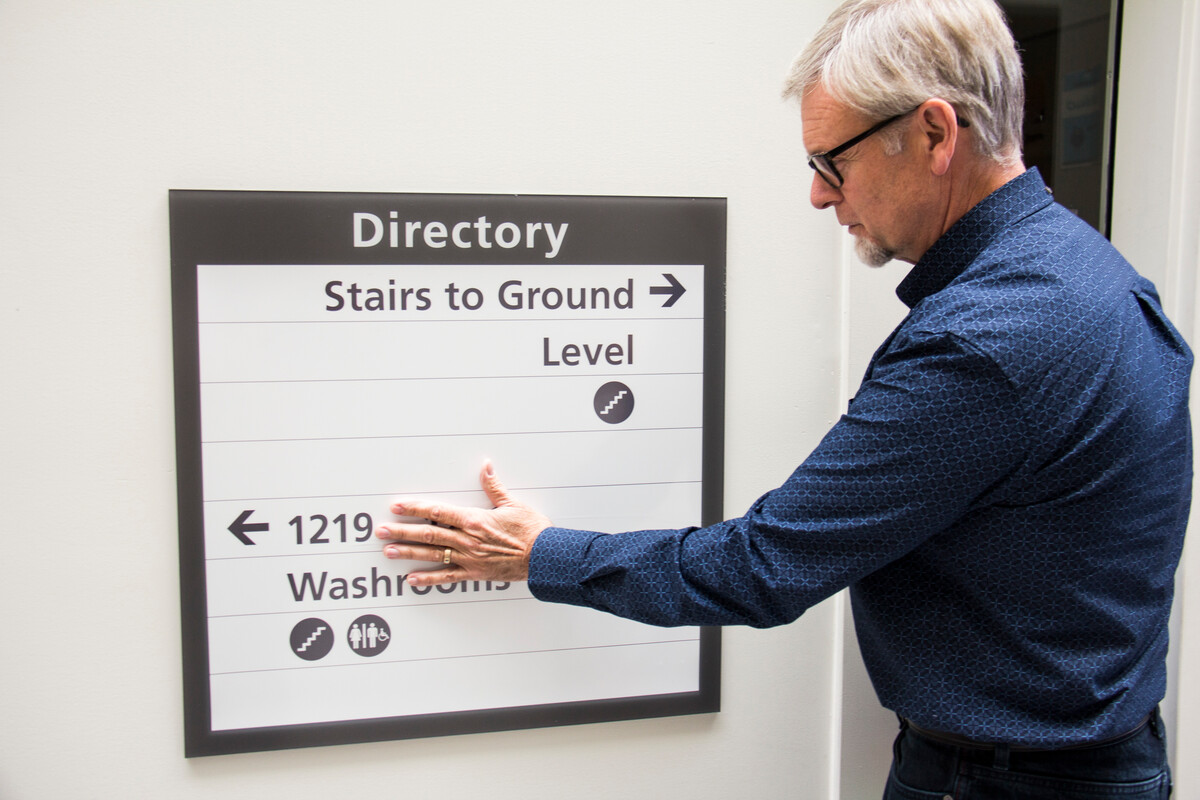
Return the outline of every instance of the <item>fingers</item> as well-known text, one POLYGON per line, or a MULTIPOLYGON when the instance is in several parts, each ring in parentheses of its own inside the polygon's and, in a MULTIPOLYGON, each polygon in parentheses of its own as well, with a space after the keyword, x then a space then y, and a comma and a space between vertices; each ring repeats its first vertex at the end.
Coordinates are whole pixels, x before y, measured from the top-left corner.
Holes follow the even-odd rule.
POLYGON ((426 546, 414 551, 424 554, 436 554, 437 558, 424 558, 417 555, 416 560, 441 560, 444 548, 449 547, 455 550, 463 550, 470 546, 470 541, 461 530, 420 523, 381 523, 376 526, 374 534, 378 539, 388 540, 416 546, 426 546))
POLYGON ((447 564, 445 560, 446 548, 431 548, 420 546, 398 545, 387 545, 383 550, 385 556, 392 559, 437 562, 440 566, 436 568, 417 570, 407 573, 403 579, 411 586, 431 586, 457 582, 471 578, 469 572, 465 567, 453 563, 447 564))
POLYGON ((449 569, 439 569, 435 570, 421 571, 409 573, 406 577, 406 581, 412 586, 431 586, 457 582, 469 578, 461 572, 449 569))
POLYGON ((432 569, 412 572, 406 578, 413 586, 429 586, 466 580, 522 581, 527 579, 530 549, 535 538, 550 524, 549 520, 510 496, 505 486, 500 482, 490 461, 485 461, 479 475, 480 485, 491 504, 490 508, 456 506, 417 498, 404 498, 393 502, 390 511, 408 521, 382 523, 375 528, 375 537, 386 541, 382 553, 390 559, 432 562, 432 569))
POLYGON ((449 548, 453 559, 454 548, 440 547, 434 547, 404 543, 384 545, 383 552, 387 558, 394 559, 442 563, 446 563, 446 552, 449 548))
MULTIPOLYGON (((428 520, 452 528, 471 530, 478 526, 480 520, 479 509, 440 504, 416 498, 404 498, 394 502, 390 510, 396 515, 428 520)), ((497 476, 490 460, 485 460, 479 476, 481 486, 493 507, 500 507, 517 505, 497 476)), ((424 537, 415 541, 428 541, 424 537)))
POLYGON ((394 515, 422 519, 454 528, 468 527, 468 517, 475 509, 440 504, 417 498, 404 498, 394 502, 390 508, 394 515))
POLYGON ((513 505, 514 503, 507 490, 497 477, 491 461, 486 459, 480 473, 480 484, 493 507, 513 505))

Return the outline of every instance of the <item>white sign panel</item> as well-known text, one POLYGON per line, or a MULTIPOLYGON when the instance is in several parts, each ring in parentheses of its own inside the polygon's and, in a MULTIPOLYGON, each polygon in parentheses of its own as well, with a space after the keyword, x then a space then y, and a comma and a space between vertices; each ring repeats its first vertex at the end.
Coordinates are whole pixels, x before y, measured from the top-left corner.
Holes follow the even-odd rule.
POLYGON ((372 532, 396 495, 435 495, 453 503, 484 505, 476 474, 489 458, 511 491, 562 526, 603 531, 696 525, 719 519, 724 200, 224 192, 171 192, 187 755, 198 755, 710 711, 718 706, 716 630, 656 628, 580 608, 538 602, 524 584, 476 582, 414 589, 403 580, 407 572, 431 565, 387 560, 372 532))

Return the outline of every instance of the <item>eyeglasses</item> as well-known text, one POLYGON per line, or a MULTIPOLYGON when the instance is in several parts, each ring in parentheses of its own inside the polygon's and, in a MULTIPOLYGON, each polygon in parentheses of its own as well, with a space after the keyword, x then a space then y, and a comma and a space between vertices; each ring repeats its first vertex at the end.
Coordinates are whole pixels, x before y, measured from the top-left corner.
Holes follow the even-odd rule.
MULTIPOLYGON (((827 151, 811 155, 808 159, 808 165, 814 170, 832 187, 836 189, 841 188, 844 183, 844 179, 838 171, 834 163, 834 159, 847 150, 896 121, 916 111, 920 105, 908 111, 888 118, 878 123, 862 133, 827 151)), ((969 127, 969 122, 959 116, 958 125, 964 128, 969 127)))

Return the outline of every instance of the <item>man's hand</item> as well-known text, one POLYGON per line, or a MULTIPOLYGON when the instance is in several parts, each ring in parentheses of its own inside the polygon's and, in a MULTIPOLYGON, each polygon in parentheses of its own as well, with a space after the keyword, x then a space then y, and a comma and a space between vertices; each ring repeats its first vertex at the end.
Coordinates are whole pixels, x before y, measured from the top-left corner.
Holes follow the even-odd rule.
POLYGON ((527 506, 513 500, 497 478, 490 461, 484 464, 480 476, 481 486, 494 508, 490 510, 447 505, 416 499, 402 499, 391 505, 391 511, 398 516, 429 520, 429 523, 389 523, 376 526, 375 537, 393 542, 384 546, 383 551, 388 558, 435 562, 444 565, 438 568, 410 573, 406 579, 412 586, 430 586, 467 580, 522 581, 527 579, 530 553, 535 539, 543 530, 551 525, 550 520, 527 506))

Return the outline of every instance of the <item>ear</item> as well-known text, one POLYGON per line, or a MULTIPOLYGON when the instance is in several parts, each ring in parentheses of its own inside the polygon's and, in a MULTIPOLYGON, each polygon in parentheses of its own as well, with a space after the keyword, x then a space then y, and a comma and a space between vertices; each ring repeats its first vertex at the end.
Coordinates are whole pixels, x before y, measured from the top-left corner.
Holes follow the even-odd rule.
POLYGON ((936 175, 943 176, 949 168, 957 148, 959 129, 956 112, 948 102, 939 98, 933 98, 920 105, 916 114, 920 132, 923 152, 928 156, 930 170, 936 175))

